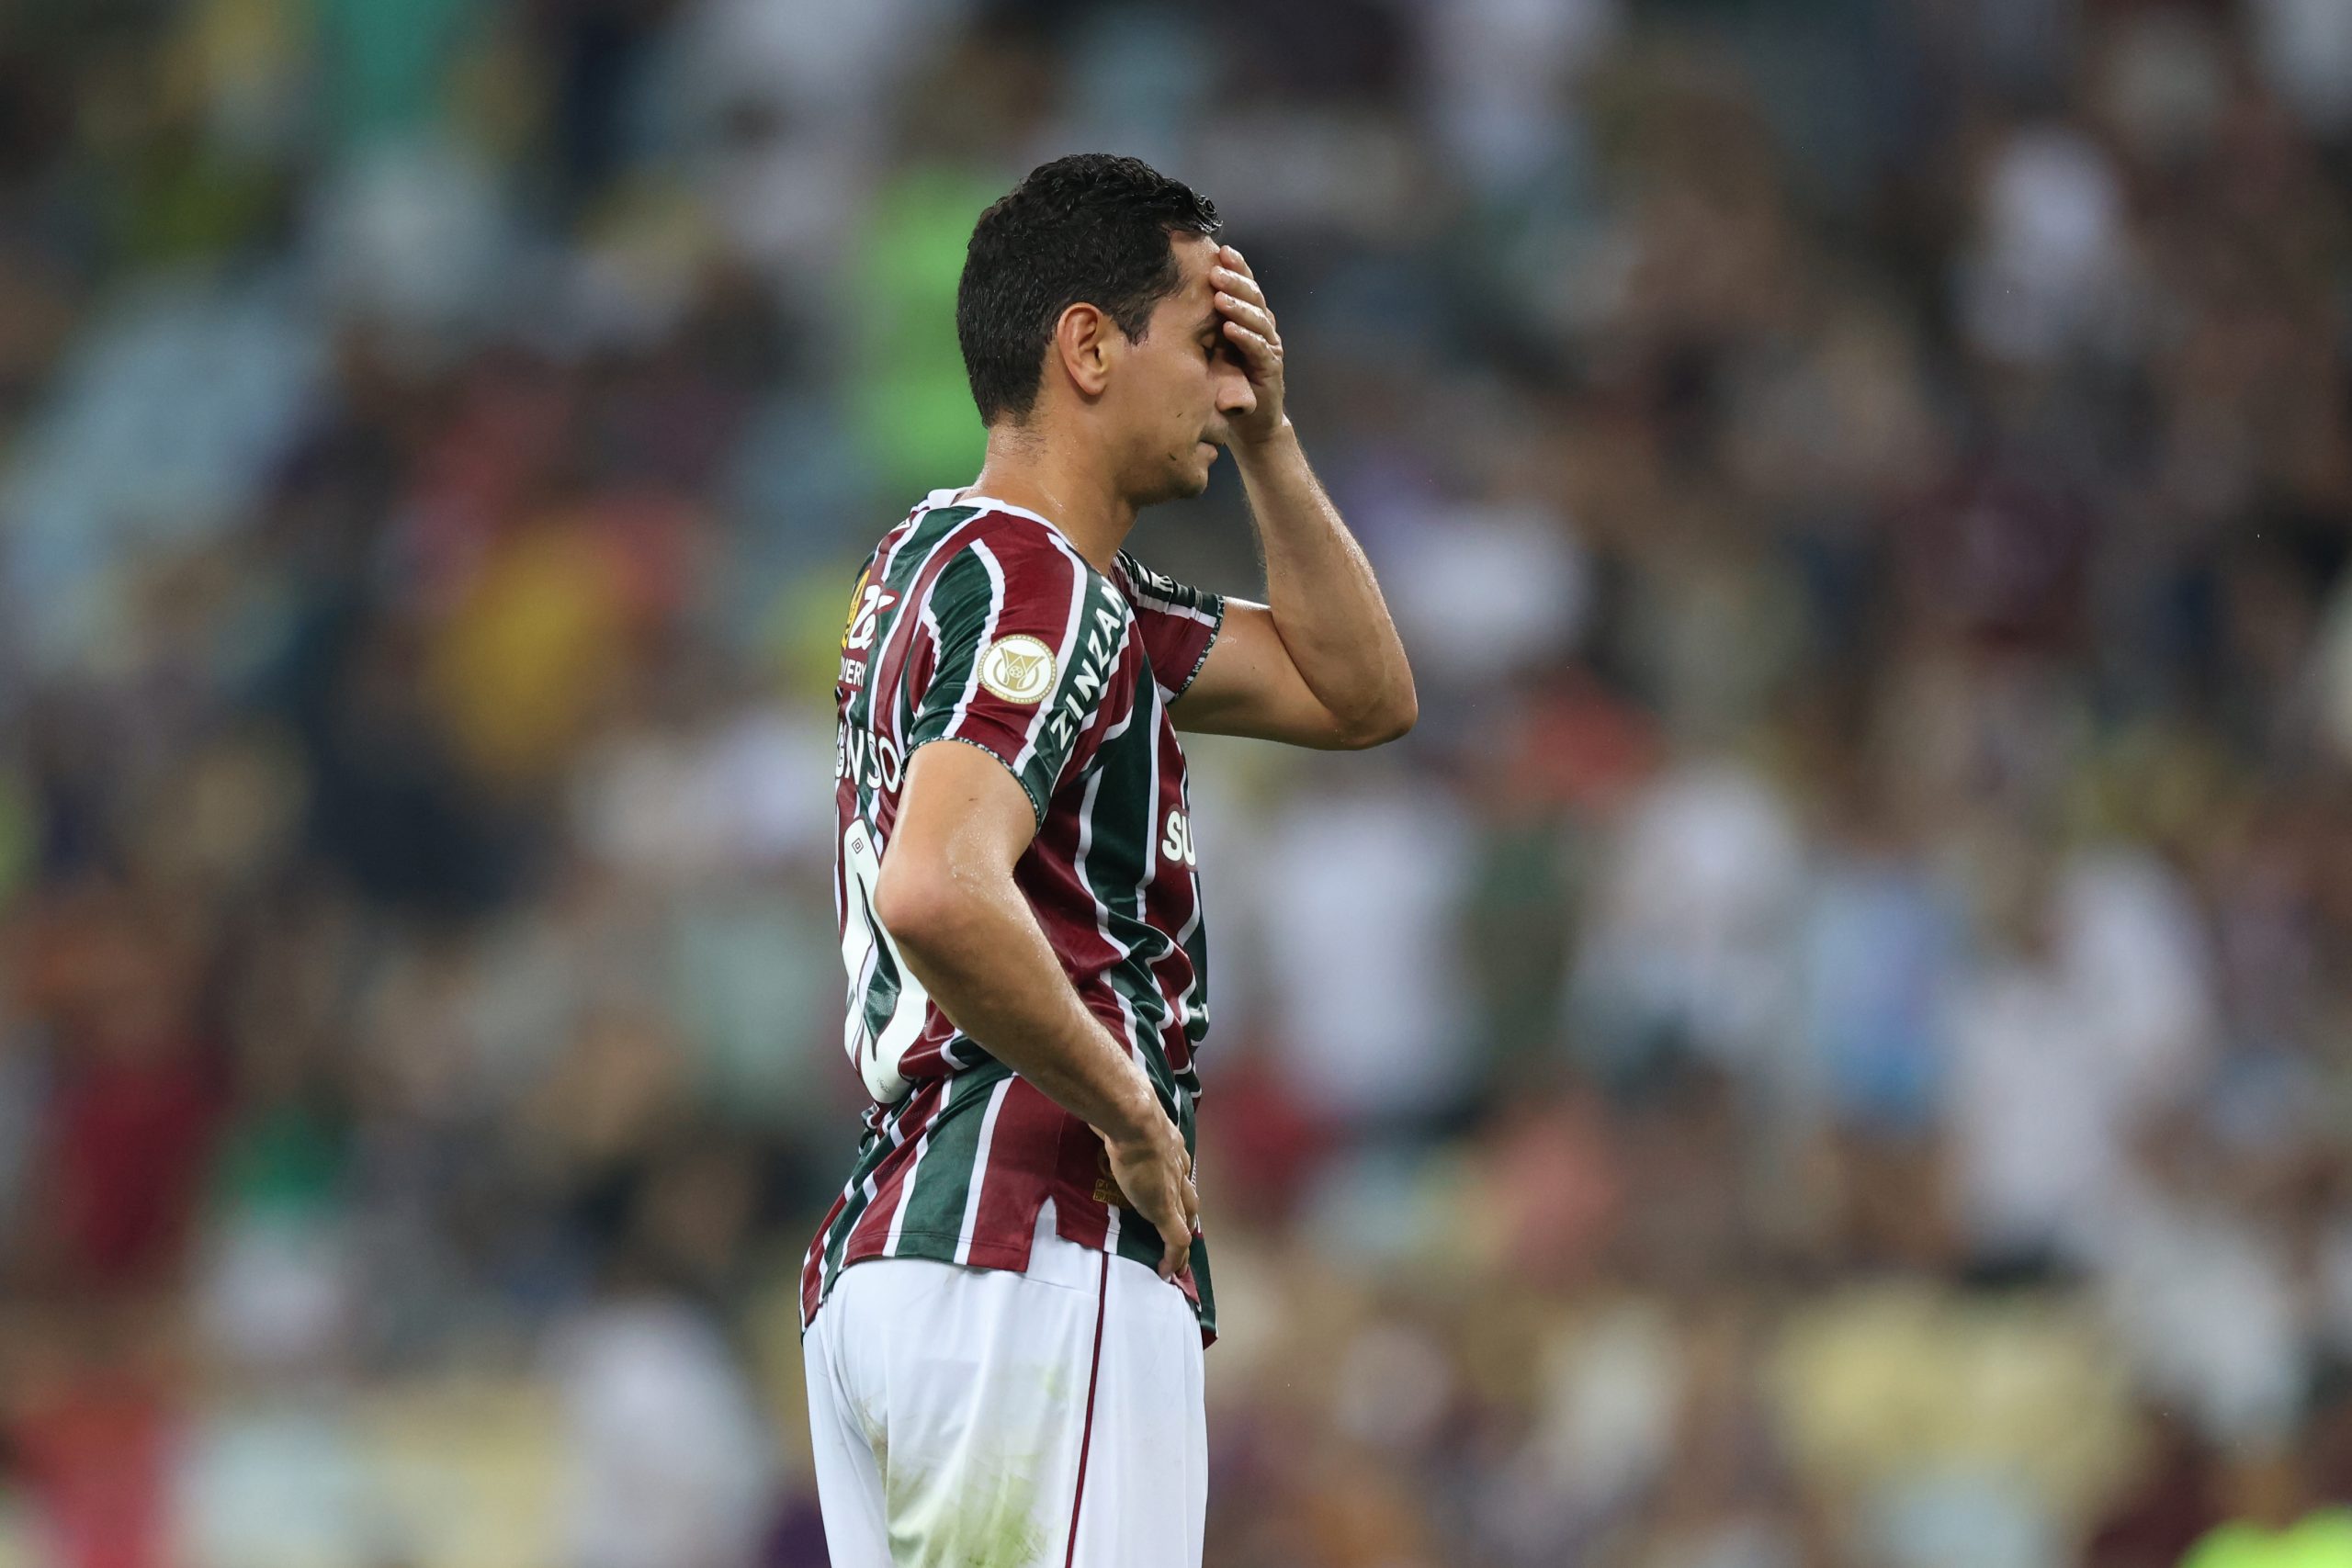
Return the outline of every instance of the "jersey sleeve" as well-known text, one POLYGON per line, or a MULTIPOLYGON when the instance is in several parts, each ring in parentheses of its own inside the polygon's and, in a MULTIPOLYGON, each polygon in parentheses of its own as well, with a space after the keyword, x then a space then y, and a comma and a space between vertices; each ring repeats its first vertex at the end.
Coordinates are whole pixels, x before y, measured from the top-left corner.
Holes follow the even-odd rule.
POLYGON ((1121 551, 1118 558, 1140 636, 1163 701, 1172 702, 1188 689, 1203 666, 1221 629, 1227 604, 1223 595, 1182 584, 1143 565, 1128 552, 1121 551))
POLYGON ((1054 789, 1090 730, 1118 673, 1121 654, 1132 633, 1130 615, 1112 583, 1058 548, 1009 536, 968 543, 939 573, 922 608, 922 632, 933 647, 933 673, 917 703, 908 735, 908 754, 934 740, 963 740, 996 756, 1020 782, 1042 824, 1054 789))

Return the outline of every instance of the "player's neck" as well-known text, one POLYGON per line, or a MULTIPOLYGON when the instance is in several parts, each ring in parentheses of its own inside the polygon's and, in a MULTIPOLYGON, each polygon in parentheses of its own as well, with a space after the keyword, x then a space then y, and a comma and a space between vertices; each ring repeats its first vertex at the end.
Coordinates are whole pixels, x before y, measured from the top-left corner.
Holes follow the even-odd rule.
POLYGON ((1136 520, 1136 511, 1106 476, 1061 460, 1036 444, 1002 440, 992 432, 984 466, 966 495, 983 495, 1036 513, 1048 521, 1091 566, 1106 574, 1136 520))

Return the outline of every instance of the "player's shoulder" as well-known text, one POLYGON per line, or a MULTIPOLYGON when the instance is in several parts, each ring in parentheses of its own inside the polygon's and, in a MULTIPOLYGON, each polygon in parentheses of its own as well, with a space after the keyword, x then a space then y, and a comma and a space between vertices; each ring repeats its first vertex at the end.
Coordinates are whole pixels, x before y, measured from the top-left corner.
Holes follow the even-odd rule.
POLYGON ((934 579, 935 591, 950 597, 981 591, 992 597, 1028 598, 1040 596, 1065 604, 1082 596, 1116 601, 1120 596, 1114 581, 1095 570, 1053 525, 1035 514, 989 501, 954 502, 954 510, 961 513, 941 543, 947 552, 934 579))
POLYGON ((965 503, 972 508, 971 514, 959 530, 967 539, 967 548, 975 543, 1004 560, 1035 570, 1045 570, 1057 576, 1101 577, 1053 524, 1035 514, 1000 502, 981 501, 965 503))

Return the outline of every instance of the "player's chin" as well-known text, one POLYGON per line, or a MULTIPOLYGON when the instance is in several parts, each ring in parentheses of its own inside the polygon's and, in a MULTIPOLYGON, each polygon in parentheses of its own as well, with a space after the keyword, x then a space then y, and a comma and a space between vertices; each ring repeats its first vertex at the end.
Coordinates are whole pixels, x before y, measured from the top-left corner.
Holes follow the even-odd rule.
POLYGON ((1204 462, 1170 468, 1162 474, 1151 501, 1155 502, 1195 498, 1204 493, 1208 487, 1209 479, 1208 467, 1204 462))
POLYGON ((1186 487, 1182 492, 1185 497, 1196 496, 1206 491, 1220 448, 1204 441, 1197 446, 1193 464, 1183 470, 1182 480, 1186 487))

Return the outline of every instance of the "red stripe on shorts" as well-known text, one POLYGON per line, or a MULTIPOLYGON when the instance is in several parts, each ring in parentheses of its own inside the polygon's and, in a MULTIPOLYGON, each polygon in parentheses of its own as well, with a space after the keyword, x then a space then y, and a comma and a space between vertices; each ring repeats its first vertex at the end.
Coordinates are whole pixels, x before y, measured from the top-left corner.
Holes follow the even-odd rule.
POLYGON ((1064 1568, 1073 1568, 1079 1525, 1091 1447, 1091 1427, 1095 1405, 1104 1321, 1107 1312, 1107 1281, 1111 1254, 1102 1252, 1101 1279, 1098 1293, 1098 1312, 1080 1452, 1064 1568))

